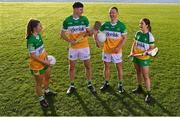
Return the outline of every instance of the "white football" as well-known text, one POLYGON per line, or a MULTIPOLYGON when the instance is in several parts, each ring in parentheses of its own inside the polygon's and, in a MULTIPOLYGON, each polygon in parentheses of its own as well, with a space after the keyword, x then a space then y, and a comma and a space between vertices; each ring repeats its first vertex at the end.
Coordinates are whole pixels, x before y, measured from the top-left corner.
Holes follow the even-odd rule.
POLYGON ((48 55, 47 58, 51 65, 55 65, 56 61, 55 57, 51 55, 48 55))
POLYGON ((97 39, 101 42, 105 42, 106 40, 106 34, 103 32, 99 32, 97 35, 97 39))

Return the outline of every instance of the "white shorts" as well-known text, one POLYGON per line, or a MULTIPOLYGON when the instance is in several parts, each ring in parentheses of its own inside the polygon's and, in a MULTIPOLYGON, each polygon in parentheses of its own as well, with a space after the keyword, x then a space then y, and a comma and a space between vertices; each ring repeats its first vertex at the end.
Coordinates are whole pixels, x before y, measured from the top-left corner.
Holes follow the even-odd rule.
POLYGON ((120 53, 116 54, 102 53, 102 60, 106 62, 109 62, 118 63, 122 62, 122 54, 120 53))
POLYGON ((84 48, 78 49, 69 48, 69 52, 68 56, 69 60, 75 60, 79 59, 82 60, 86 60, 90 59, 90 48, 88 47, 84 48))

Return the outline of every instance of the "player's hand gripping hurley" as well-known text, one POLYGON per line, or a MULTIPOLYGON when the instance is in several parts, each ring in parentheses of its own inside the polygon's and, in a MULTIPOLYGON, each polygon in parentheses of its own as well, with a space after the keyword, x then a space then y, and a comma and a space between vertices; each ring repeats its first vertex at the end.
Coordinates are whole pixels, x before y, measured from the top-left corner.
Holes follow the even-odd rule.
POLYGON ((127 57, 139 56, 143 56, 148 55, 154 57, 158 54, 159 49, 156 47, 155 48, 149 51, 143 52, 145 53, 135 54, 130 55, 127 57))

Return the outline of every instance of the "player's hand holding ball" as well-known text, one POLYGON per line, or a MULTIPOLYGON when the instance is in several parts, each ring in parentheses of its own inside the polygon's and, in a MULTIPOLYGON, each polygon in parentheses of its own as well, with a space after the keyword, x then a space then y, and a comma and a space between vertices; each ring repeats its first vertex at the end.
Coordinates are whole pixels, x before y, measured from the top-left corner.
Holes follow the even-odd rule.
POLYGON ((99 49, 101 47, 101 43, 104 43, 106 40, 106 34, 102 32, 96 32, 96 38, 97 36, 96 41, 96 45, 99 49))
POLYGON ((106 40, 106 34, 104 32, 100 32, 97 34, 97 38, 99 42, 104 43, 106 40))
POLYGON ((47 60, 46 63, 47 61, 47 66, 52 66, 56 64, 56 60, 54 56, 50 55, 47 56, 47 60))

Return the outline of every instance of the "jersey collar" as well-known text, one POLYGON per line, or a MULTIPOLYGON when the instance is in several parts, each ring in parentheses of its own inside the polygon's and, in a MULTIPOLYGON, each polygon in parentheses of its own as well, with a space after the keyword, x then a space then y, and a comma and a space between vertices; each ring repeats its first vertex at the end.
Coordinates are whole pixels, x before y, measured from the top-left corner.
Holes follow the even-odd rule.
POLYGON ((110 22, 111 25, 113 26, 118 25, 116 24, 120 21, 118 19, 116 23, 114 23, 110 22))
POLYGON ((72 15, 72 18, 75 20, 77 20, 81 17, 76 18, 72 15))

